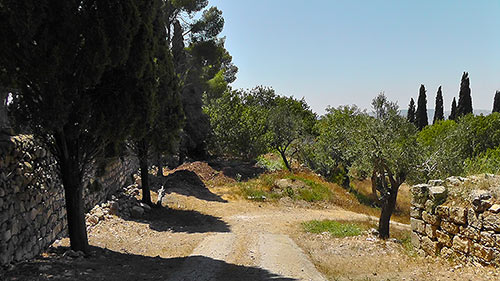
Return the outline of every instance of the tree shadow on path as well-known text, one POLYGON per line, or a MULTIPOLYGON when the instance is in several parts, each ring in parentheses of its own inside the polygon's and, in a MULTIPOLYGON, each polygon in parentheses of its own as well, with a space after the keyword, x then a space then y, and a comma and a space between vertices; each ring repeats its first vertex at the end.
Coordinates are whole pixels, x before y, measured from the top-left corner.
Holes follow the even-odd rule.
POLYGON ((149 280, 153 281, 164 280, 170 281, 189 280, 206 281, 210 280, 231 281, 235 280, 242 281, 292 281, 297 280, 278 275, 261 268, 237 265, 201 256, 194 256, 178 258, 169 258, 151 257, 117 252, 97 247, 92 247, 90 257, 73 259, 62 255, 68 248, 60 247, 53 249, 52 254, 46 254, 33 260, 17 264, 11 271, 6 271, 0 268, 0 280, 10 281, 55 280, 118 281, 149 280), (199 267, 187 271, 182 269, 187 265, 196 263, 199 267))
POLYGON ((149 213, 145 214, 141 221, 146 221, 151 229, 157 231, 167 231, 191 233, 222 232, 231 232, 229 225, 224 221, 221 218, 205 214, 192 210, 179 210, 162 207, 158 207, 152 209, 149 213))

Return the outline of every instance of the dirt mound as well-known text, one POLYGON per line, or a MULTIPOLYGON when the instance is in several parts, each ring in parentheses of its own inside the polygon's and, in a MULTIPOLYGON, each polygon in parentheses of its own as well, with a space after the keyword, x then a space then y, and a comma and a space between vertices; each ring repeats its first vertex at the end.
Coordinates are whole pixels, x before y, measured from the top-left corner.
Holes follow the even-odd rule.
MULTIPOLYGON (((163 182, 163 188, 159 190, 159 199, 163 206, 164 204, 163 200, 168 198, 164 195, 174 192, 188 196, 193 196, 200 199, 209 201, 213 201, 226 202, 221 197, 211 192, 205 185, 198 174, 192 171, 186 169, 182 169, 167 175, 163 182)), ((203 175, 207 176, 208 172, 203 175)))
POLYGON ((166 175, 168 176, 175 173, 179 171, 183 171, 184 170, 194 172, 205 184, 209 181, 226 182, 231 182, 235 181, 231 178, 226 176, 221 172, 214 169, 208 164, 205 162, 195 161, 197 162, 185 163, 172 170, 169 170, 166 175))

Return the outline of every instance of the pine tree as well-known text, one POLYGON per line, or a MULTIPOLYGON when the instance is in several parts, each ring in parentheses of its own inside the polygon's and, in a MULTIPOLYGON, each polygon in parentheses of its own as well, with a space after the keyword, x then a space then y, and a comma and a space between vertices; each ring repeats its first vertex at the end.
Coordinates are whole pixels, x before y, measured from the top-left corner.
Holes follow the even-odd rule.
POLYGON ((493 111, 491 112, 500 112, 500 91, 496 91, 496 93, 494 98, 493 111))
POLYGON ((422 84, 420 87, 418 100, 416 114, 415 119, 416 125, 419 130, 421 130, 426 126, 428 125, 428 120, 427 111, 426 104, 427 106, 426 93, 425 86, 422 84))
POLYGON ((436 97, 435 108, 435 112, 433 122, 433 124, 441 120, 444 120, 444 115, 443 98, 442 93, 441 86, 439 86, 436 97))
POLYGON ((451 109, 451 113, 449 117, 449 120, 455 120, 457 117, 457 109, 456 98, 454 97, 452 102, 451 109))
POLYGON ((473 112, 472 103, 470 84, 470 81, 467 72, 464 72, 461 80, 461 84, 460 88, 458 105, 457 110, 457 115, 456 117, 464 116, 465 115, 473 112))
POLYGON ((407 117, 407 119, 410 123, 415 124, 415 104, 413 98, 411 98, 408 108, 407 117))

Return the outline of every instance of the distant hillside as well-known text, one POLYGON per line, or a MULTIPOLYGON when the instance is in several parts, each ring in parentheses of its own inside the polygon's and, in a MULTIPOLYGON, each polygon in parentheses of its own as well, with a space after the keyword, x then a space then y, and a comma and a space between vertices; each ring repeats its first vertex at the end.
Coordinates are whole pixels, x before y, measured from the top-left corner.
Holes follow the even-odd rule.
MULTIPOLYGON (((478 110, 474 110, 474 114, 477 115, 487 115, 491 113, 491 110, 477 109, 478 110)), ((427 109, 427 112, 429 123, 432 123, 434 116, 435 109, 427 109)), ((445 111, 444 115, 446 120, 447 119, 451 113, 451 111, 445 111)), ((405 109, 400 111, 402 116, 407 116, 407 109, 405 109)))

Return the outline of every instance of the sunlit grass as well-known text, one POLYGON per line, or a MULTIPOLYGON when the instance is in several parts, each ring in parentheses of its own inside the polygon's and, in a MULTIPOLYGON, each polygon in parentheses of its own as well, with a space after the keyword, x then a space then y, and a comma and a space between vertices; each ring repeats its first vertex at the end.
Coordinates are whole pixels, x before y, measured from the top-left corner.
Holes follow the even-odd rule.
POLYGON ((301 223, 304 231, 317 234, 320 233, 327 232, 334 237, 342 238, 344 237, 357 236, 361 234, 366 228, 364 225, 350 222, 341 222, 329 220, 321 220, 323 221, 315 220, 310 221, 301 223))

